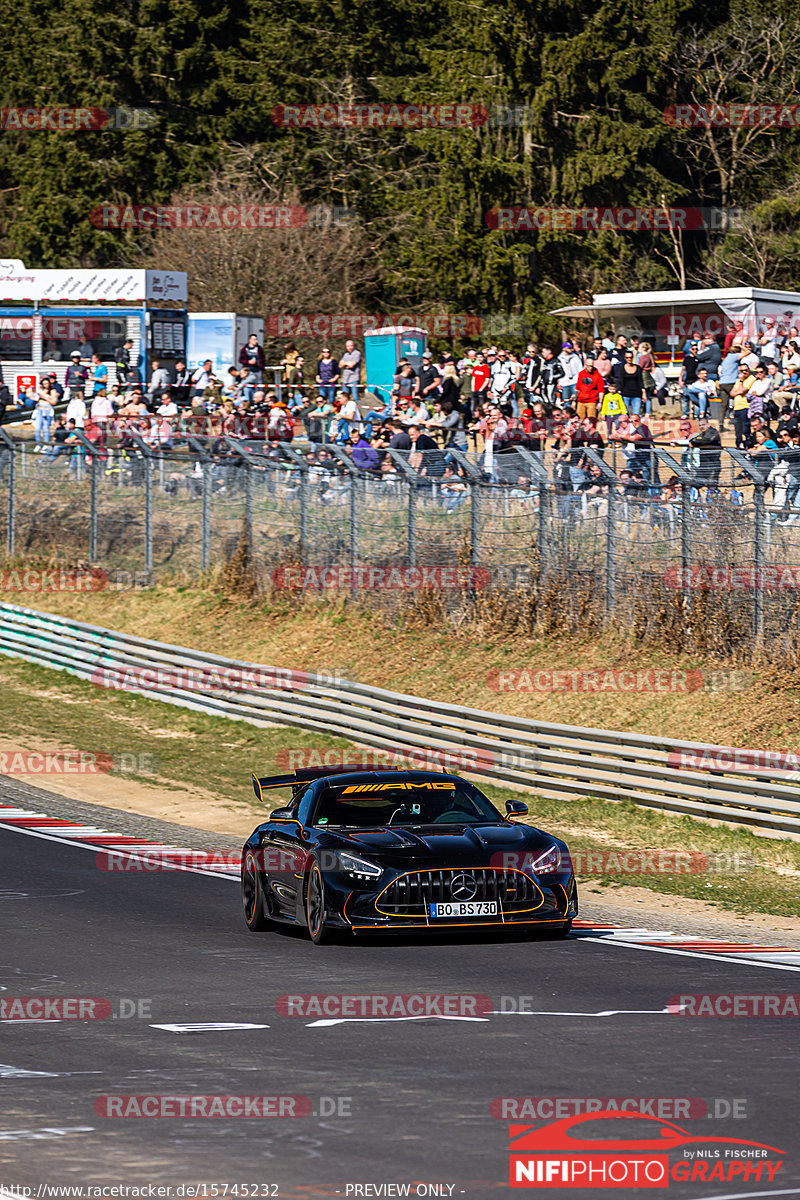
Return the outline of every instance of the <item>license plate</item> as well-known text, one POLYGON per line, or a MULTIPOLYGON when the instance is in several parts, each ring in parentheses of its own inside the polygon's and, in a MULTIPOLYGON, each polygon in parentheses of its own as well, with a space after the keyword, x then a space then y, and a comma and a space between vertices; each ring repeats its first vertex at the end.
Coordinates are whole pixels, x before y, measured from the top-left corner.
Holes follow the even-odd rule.
POLYGON ((480 902, 474 901, 472 902, 434 902, 430 904, 430 917, 435 918, 486 916, 497 915, 498 911, 498 903, 485 901, 480 902))

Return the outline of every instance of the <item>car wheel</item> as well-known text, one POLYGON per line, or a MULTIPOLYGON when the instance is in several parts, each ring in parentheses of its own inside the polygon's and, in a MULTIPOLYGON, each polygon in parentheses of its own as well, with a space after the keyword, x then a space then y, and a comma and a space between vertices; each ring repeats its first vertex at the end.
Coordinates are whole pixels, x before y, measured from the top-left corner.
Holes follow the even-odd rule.
POLYGON ((326 920, 324 884, 321 872, 318 863, 314 862, 311 868, 307 887, 305 907, 307 923, 310 937, 316 945, 330 939, 330 933, 326 920))
POLYGON ((245 921, 249 930, 253 932, 260 932, 269 928, 271 923, 266 911, 264 892, 260 873, 257 867, 252 851, 247 851, 243 858, 241 878, 242 902, 245 921))

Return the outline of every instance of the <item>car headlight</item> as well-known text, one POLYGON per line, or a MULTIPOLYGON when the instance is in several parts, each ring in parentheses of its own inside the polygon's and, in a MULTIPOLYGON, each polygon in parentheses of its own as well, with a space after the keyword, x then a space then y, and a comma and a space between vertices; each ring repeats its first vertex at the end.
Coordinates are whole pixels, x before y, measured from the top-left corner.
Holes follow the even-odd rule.
POLYGON ((559 870, 562 864, 561 849, 554 844, 542 853, 535 852, 537 857, 530 855, 527 865, 527 869, 531 874, 538 875, 553 873, 559 870))
POLYGON ((376 879, 382 875, 384 869, 367 860, 346 852, 339 852, 338 857, 338 864, 340 868, 352 877, 360 879, 376 879))

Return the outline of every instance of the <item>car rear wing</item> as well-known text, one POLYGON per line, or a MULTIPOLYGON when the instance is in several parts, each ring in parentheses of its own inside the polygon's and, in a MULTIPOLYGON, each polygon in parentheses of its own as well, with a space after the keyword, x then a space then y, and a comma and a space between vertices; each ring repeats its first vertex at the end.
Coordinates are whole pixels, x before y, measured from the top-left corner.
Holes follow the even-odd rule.
MULTIPOLYGON (((293 790, 293 796, 310 781, 339 774, 357 772, 360 768, 350 765, 337 765, 328 767, 310 768, 299 768, 289 774, 271 777, 258 777, 253 773, 252 778, 255 795, 260 802, 264 801, 263 790, 290 786, 293 790)), ((395 769, 387 767, 372 767, 368 769, 370 773, 395 769)))

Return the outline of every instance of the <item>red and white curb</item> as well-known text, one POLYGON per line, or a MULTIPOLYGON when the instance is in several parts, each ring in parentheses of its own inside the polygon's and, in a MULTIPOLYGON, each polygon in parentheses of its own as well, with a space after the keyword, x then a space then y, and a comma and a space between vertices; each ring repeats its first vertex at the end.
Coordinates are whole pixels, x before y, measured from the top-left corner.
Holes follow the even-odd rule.
MULTIPOLYGON (((31 836, 93 850, 122 860, 114 869, 126 874, 125 861, 129 862, 131 873, 153 869, 148 863, 159 863, 158 869, 167 869, 214 877, 239 880, 239 851, 211 852, 190 849, 119 834, 100 828, 0 803, 0 826, 31 836)), ((718 941, 678 933, 576 920, 572 926, 577 939, 693 958, 711 959, 787 971, 800 971, 800 950, 794 947, 718 941)))
POLYGON ((19 808, 0 803, 0 826, 43 839, 95 850, 107 864, 104 869, 147 873, 156 869, 182 871, 218 877, 239 878, 240 851, 212 852, 192 849, 119 834, 94 826, 84 825, 68 819, 51 817, 46 814, 19 808))

